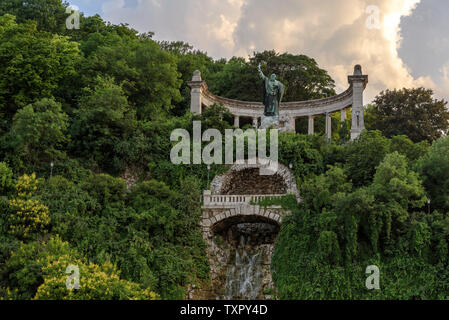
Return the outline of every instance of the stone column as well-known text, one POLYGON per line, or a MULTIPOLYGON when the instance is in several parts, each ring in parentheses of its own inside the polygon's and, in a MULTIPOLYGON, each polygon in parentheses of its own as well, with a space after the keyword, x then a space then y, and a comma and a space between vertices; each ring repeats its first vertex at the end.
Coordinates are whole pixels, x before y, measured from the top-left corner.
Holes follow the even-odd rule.
POLYGON ((328 112, 326 112, 326 131, 326 138, 329 140, 331 140, 332 136, 331 119, 331 114, 328 112))
POLYGON ((294 117, 290 117, 289 120, 289 131, 294 132, 296 132, 296 119, 294 117))
POLYGON ((195 114, 201 114, 202 112, 202 94, 204 86, 206 85, 204 81, 202 81, 201 74, 200 70, 196 70, 193 75, 192 80, 187 83, 191 89, 191 100, 190 111, 195 114))
POLYGON ((203 203, 204 205, 208 205, 210 203, 211 191, 209 190, 204 190, 203 193, 203 203))
POLYGON ((253 126, 256 130, 258 127, 258 118, 257 117, 253 117, 253 126))
POLYGON ((235 127, 239 128, 239 116, 234 116, 234 127, 235 127))
POLYGON ((314 133, 314 116, 310 115, 308 117, 308 133, 309 135, 313 135, 314 133))
POLYGON ((362 69, 360 65, 356 65, 354 68, 354 75, 348 77, 348 80, 353 90, 352 113, 351 139, 352 140, 356 139, 365 128, 364 121, 363 96, 363 92, 368 82, 368 76, 362 74, 362 69))
POLYGON ((346 109, 342 109, 341 112, 341 122, 345 122, 346 120, 346 109))

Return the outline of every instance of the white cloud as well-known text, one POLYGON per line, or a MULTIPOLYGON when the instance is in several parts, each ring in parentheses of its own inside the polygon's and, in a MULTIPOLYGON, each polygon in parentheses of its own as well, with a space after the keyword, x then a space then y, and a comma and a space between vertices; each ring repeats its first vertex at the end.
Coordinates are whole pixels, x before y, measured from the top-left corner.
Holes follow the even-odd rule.
POLYGON ((441 76, 438 80, 438 82, 439 86, 437 87, 435 91, 435 95, 440 98, 445 98, 445 100, 449 100, 447 98, 449 90, 449 61, 447 61, 442 67, 440 71, 441 72, 441 76))
POLYGON ((338 90, 347 89, 347 75, 351 73, 354 64, 361 64, 370 81, 366 93, 366 101, 370 101, 379 92, 387 88, 396 88, 422 86, 433 88, 441 94, 449 95, 449 87, 437 87, 430 77, 413 78, 398 54, 401 39, 400 34, 401 17, 410 15, 420 0, 346 0, 342 1, 328 0, 285 0, 281 1, 263 0, 211 0, 207 1, 193 0, 157 0, 139 0, 137 8, 124 8, 124 0, 110 0, 102 7, 106 19, 115 23, 126 22, 140 31, 155 31, 157 39, 172 40, 184 40, 216 57, 247 56, 254 50, 258 51, 273 49, 282 52, 286 51, 296 54, 305 54, 316 59, 320 66, 328 71, 336 81, 338 90), (380 8, 381 29, 368 29, 365 24, 367 17, 366 8, 370 5, 376 5, 380 8))
POLYGON ((240 16, 240 9, 243 4, 242 0, 210 0, 206 1, 194 0, 139 0, 136 8, 125 8, 125 0, 109 0, 103 5, 104 19, 116 23, 126 22, 141 32, 154 31, 158 40, 180 40, 188 42, 201 50, 206 51, 214 57, 228 57, 234 54, 235 45, 233 39, 233 34, 240 16))

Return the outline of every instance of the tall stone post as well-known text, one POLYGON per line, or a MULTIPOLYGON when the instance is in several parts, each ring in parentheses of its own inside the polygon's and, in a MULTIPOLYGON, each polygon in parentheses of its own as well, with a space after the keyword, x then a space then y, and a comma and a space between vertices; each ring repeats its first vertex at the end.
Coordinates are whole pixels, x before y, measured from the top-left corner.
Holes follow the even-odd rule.
POLYGON ((325 127, 326 136, 327 140, 331 140, 332 136, 332 125, 331 127, 332 121, 330 112, 326 112, 326 129, 325 127))
POLYGON ((314 117, 313 115, 309 115, 308 118, 308 133, 309 135, 313 135, 314 133, 314 117))
POLYGON ((289 117, 289 131, 292 132, 296 132, 296 118, 292 117, 289 117))
POLYGON ((207 86, 204 80, 202 82, 201 73, 199 70, 195 70, 193 74, 192 81, 187 82, 187 83, 191 89, 191 100, 190 111, 195 114, 201 114, 202 112, 202 93, 204 89, 207 86))
POLYGON ((368 82, 368 76, 362 74, 362 69, 360 65, 356 65, 354 68, 354 75, 348 77, 348 81, 351 86, 353 91, 352 112, 351 141, 357 138, 365 128, 364 121, 363 98, 363 92, 368 82))
POLYGON ((234 116, 234 127, 235 127, 239 128, 240 124, 239 126, 239 121, 240 117, 238 116, 234 116))
POLYGON ((341 122, 345 122, 346 120, 346 109, 342 109, 341 112, 341 122))

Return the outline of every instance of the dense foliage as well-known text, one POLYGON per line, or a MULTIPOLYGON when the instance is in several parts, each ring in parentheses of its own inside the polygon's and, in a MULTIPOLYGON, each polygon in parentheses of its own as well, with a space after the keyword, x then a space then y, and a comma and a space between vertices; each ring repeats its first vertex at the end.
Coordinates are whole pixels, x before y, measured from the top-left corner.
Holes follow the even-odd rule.
POLYGON ((308 175, 299 187, 303 202, 299 204, 284 201, 283 205, 293 213, 284 220, 272 262, 273 276, 278 287, 280 299, 447 299, 449 295, 448 251, 449 243, 448 233, 449 227, 447 200, 448 191, 445 175, 449 154, 449 137, 435 142, 431 149, 422 144, 415 144, 402 135, 389 140, 376 131, 365 131, 357 140, 341 147, 345 157, 332 157, 326 168, 308 175), (365 281, 368 276, 365 271, 371 264, 380 268, 380 290, 366 290, 365 281), (416 151, 410 153, 410 148, 416 151))
POLYGON ((443 100, 437 100, 432 97, 433 93, 431 89, 420 88, 412 89, 404 88, 400 90, 387 90, 379 94, 375 99, 367 111, 367 128, 369 129, 382 131, 385 136, 390 137, 400 134, 406 134, 412 141, 417 142, 425 140, 431 142, 446 134, 449 130, 449 112, 447 108, 447 102, 443 100))
MULTIPOLYGON (((211 106, 201 116, 189 114, 190 90, 187 85, 195 69, 200 70, 211 91, 228 98, 259 101, 261 81, 255 71, 259 62, 266 74, 274 72, 287 88, 285 99, 289 101, 315 99, 334 95, 334 81, 313 59, 304 55, 269 51, 255 53, 246 60, 240 57, 216 60, 182 42, 153 41, 151 32, 141 34, 126 25, 111 25, 98 16, 80 18, 81 30, 66 30, 65 25, 67 3, 60 0, 1 0, 0 5, 0 299, 184 299, 190 287, 208 287, 209 267, 199 223, 201 218, 200 197, 208 182, 208 168, 204 165, 173 165, 170 160, 170 133, 178 127, 192 133, 192 121, 201 121, 202 129, 215 128, 223 132, 233 126, 232 118, 223 106, 211 106), (80 290, 66 289, 67 265, 77 265, 80 271, 80 290)), ((432 100, 430 91, 419 89, 380 94, 366 119, 377 131, 365 131, 357 141, 349 142, 349 120, 333 136, 333 142, 326 142, 323 136, 325 118, 317 118, 315 136, 287 133, 279 135, 279 157, 281 162, 291 167, 297 179, 303 201, 299 204, 287 199, 284 204, 293 213, 283 223, 273 260, 273 273, 280 298, 448 298, 449 198, 449 138, 437 139, 447 131, 443 101, 432 100), (365 269, 368 264, 377 264, 382 272, 382 291, 368 291, 364 287, 365 269)), ((211 165, 210 178, 225 171, 225 166, 211 165)), ((333 127, 339 126, 339 114, 332 116, 333 127)))

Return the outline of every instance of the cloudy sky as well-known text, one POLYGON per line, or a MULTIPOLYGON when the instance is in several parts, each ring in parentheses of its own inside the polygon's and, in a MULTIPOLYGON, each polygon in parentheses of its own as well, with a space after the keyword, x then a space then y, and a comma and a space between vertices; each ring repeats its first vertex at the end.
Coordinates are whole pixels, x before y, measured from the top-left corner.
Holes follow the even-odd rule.
POLYGON ((370 76, 365 98, 367 103, 383 89, 422 86, 433 88, 438 98, 449 100, 449 1, 443 0, 232 0, 71 0, 70 3, 76 5, 88 15, 98 13, 106 20, 115 23, 127 23, 141 32, 154 31, 158 40, 183 40, 208 53, 215 58, 238 56, 246 57, 254 51, 274 49, 280 52, 287 51, 294 54, 305 54, 316 59, 321 68, 325 68, 336 81, 338 93, 347 88, 347 75, 351 73, 355 64, 362 64, 364 73, 370 76))

